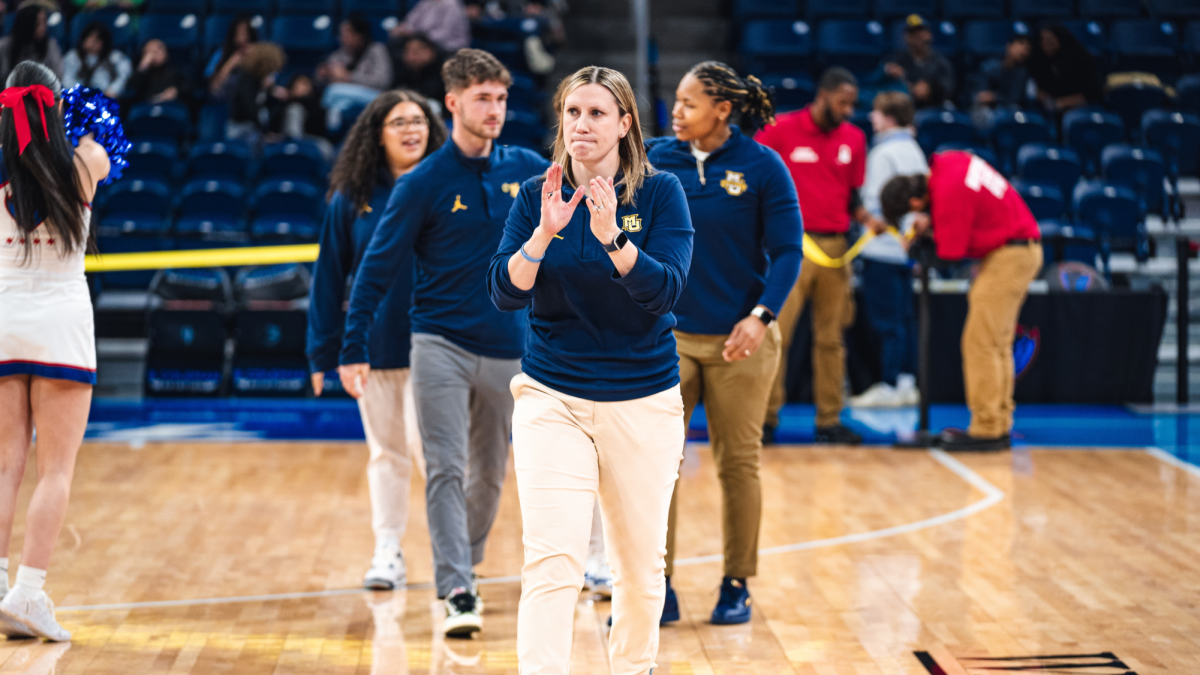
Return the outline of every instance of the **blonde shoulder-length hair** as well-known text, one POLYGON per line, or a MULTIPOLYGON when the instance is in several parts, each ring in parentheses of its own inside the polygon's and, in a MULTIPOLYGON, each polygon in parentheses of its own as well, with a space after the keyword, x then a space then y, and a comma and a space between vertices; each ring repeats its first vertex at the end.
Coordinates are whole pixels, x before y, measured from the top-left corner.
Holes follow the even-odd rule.
POLYGON ((620 203, 627 205, 634 203, 636 194, 642 187, 646 178, 655 172, 646 153, 634 91, 627 79, 618 71, 606 67, 588 66, 563 79, 558 86, 554 99, 554 106, 558 116, 556 135, 553 147, 553 161, 563 166, 565 176, 572 187, 577 188, 572 169, 572 163, 563 134, 562 118, 566 98, 581 85, 596 84, 605 87, 615 98, 621 115, 631 115, 632 123, 629 132, 619 142, 620 168, 623 174, 620 184, 626 187, 620 203))

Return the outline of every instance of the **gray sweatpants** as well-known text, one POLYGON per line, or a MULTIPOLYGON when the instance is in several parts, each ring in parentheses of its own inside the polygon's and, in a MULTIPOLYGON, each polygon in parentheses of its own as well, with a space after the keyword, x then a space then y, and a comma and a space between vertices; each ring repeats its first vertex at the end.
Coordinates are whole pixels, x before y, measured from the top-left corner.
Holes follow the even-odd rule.
POLYGON ((505 477, 514 403, 509 387, 511 381, 520 371, 520 359, 498 359, 478 356, 435 334, 413 333, 412 338, 411 369, 418 424, 427 466, 426 500, 438 598, 444 598, 455 588, 471 586, 472 566, 482 562, 485 544, 498 509, 502 485, 505 477))

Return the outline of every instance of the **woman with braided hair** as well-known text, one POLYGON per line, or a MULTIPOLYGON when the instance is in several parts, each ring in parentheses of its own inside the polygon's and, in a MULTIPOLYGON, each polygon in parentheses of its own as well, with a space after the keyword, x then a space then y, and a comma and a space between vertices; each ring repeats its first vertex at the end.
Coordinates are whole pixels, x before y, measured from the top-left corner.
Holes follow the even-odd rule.
MULTIPOLYGON (((710 439, 723 495, 724 577, 719 600, 711 618, 714 624, 748 623, 751 615, 746 579, 756 574, 756 556, 761 509, 761 490, 758 472, 762 440, 762 423, 781 356, 781 334, 774 321, 798 276, 802 257, 802 225, 796 189, 780 156, 743 133, 735 120, 757 128, 774 120, 772 95, 755 76, 742 77, 726 64, 708 60, 693 67, 678 84, 671 122, 675 137, 652 141, 649 157, 656 169, 675 174, 683 184, 695 230, 693 259, 687 285, 675 309, 680 376, 686 421, 700 401, 704 401, 710 439)), ((670 508, 666 564, 668 591, 662 622, 680 618, 671 580, 679 483, 670 508)))

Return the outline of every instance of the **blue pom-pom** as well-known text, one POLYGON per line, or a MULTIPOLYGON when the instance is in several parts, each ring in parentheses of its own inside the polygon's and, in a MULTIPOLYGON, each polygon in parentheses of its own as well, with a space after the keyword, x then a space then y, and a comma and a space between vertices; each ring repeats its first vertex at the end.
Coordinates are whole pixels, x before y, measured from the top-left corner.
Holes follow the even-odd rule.
POLYGON ((80 139, 89 133, 107 152, 110 162, 110 170, 107 178, 100 184, 109 184, 119 179, 127 165, 126 155, 133 146, 126 137, 119 115, 119 108, 117 102, 105 96, 102 91, 76 85, 63 93, 63 120, 66 134, 72 145, 77 147, 80 139))

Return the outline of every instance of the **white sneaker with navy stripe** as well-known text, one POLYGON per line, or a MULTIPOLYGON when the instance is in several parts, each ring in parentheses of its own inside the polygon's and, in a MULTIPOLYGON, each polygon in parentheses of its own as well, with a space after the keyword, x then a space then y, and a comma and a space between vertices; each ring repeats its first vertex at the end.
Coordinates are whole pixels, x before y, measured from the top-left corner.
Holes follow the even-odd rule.
POLYGON ((406 583, 406 565, 398 542, 390 539, 385 539, 377 543, 370 568, 364 578, 363 584, 365 588, 373 590, 393 590, 403 587, 406 583))

